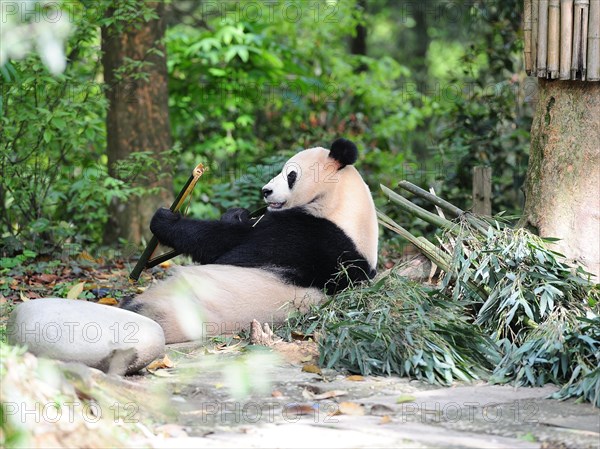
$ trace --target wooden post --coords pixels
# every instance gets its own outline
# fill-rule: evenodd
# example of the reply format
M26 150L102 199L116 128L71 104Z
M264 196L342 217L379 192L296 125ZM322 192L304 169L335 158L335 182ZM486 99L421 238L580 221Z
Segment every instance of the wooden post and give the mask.
M561 0L560 9L561 30L560 35L560 73L559 78L562 80L567 80L571 79L571 75L570 71L571 65L573 25L573 0Z
M492 171L491 167L478 166L473 168L473 189L472 193L473 199L473 213L478 215L491 216L492 212L491 200L492 192Z
M556 79L559 75L559 56L560 34L560 0L549 0L548 25L548 58L547 65L548 71L547 75L549 79Z
M587 58L587 81L600 81L600 0L595 0L590 2L589 15L588 41Z

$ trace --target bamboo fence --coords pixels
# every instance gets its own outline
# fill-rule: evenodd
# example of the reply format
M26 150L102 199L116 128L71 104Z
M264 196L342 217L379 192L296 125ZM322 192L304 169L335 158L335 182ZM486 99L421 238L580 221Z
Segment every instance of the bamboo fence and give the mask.
M591 81L600 81L600 0L524 0L524 16L523 20L525 69L528 75L551 79Z

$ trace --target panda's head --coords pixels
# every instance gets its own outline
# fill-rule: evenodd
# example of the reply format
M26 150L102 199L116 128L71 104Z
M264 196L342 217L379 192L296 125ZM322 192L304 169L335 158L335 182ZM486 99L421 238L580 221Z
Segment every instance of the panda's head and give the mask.
M346 177L356 177L357 172L350 166L357 160L358 152L356 145L347 139L338 139L332 145L330 150L320 147L303 150L287 161L281 172L262 188L263 197L268 206L269 211L276 211L305 206L308 211L319 215L323 214L317 212L336 202L336 194Z
M376 266L377 252L378 228L375 207L368 187L359 173L352 164L357 160L358 152L355 144L345 139L338 139L332 145L330 150L320 147L303 150L287 161L280 173L263 187L262 193L270 212L275 213L300 206L306 213L329 220L338 226L352 239L360 253L364 255L372 267Z

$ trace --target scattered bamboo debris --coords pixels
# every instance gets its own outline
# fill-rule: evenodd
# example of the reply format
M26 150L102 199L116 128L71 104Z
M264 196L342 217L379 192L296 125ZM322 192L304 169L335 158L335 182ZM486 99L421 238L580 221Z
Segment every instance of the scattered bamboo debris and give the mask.
M600 81L600 0L524 0L524 12L523 21L525 69L528 75L550 79L592 81Z

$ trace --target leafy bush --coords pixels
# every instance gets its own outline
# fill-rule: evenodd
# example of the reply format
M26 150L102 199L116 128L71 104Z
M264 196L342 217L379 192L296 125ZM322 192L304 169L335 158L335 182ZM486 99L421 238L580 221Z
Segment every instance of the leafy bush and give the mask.
M436 292L404 278L392 271L370 286L358 286L340 293L305 316L292 318L290 324L292 328L300 326L305 334L317 333L322 364L365 374L398 374L448 386L455 380L471 380L479 378L499 360L499 355L493 343L484 336L476 325L472 324L462 311L468 304L449 300Z

